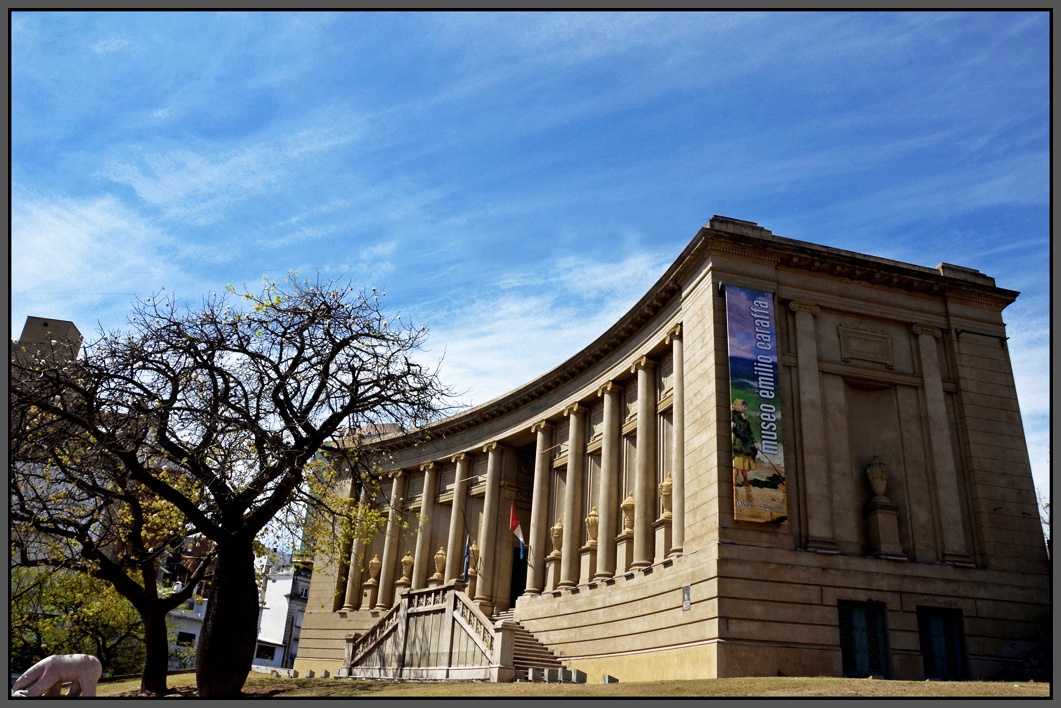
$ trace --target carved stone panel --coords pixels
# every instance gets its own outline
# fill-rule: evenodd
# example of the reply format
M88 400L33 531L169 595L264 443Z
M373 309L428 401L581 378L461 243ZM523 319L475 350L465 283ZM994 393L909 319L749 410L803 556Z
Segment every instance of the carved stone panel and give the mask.
M876 329L862 322L855 325L839 325L838 330L840 339L841 357L844 362L848 362L853 359L884 364L888 370L894 369L894 361L891 338L885 331Z
M625 387L624 392L624 416L625 420L630 420L637 416L637 386L635 382L634 384Z
M456 464L451 462L446 464L441 467L441 472L439 476L439 495L449 492L452 492L455 485L456 471Z
M553 457L558 458L567 454L569 446L569 420L566 418L557 422L554 432L554 438Z
M603 409L603 401L599 400L591 406L589 417L589 433L588 440L592 441L600 438L603 434L603 424L604 420Z
M661 400L672 393L674 369L673 364L673 354L669 352L660 358L658 369L658 375L659 379L657 385L658 398Z

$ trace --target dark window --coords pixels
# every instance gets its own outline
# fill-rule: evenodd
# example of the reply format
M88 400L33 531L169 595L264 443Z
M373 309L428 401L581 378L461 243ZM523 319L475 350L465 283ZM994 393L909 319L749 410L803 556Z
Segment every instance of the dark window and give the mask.
M838 606L841 652L844 677L865 678L871 676L887 678L887 633L885 621L885 607L884 603L866 602L839 601Z
M960 681L967 678L966 663L966 652L963 625L963 614L961 609L918 606L917 611L920 646L923 657L925 674L926 679L934 679Z
M176 643L181 646L194 646L196 638L195 634L187 632L179 631L176 639Z
M275 652L275 647L272 647L259 644L255 655L257 659L270 661L274 660Z

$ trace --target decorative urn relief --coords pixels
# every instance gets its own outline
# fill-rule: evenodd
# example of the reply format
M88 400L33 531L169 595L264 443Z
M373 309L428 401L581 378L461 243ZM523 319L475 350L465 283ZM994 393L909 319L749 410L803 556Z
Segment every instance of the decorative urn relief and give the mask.
M672 502L672 492L673 482L669 474L658 487L661 502L662 512L662 518L670 518L672 514L671 506Z
M552 557L557 557L561 555L563 540L563 525L561 520L557 519L556 524L551 529L551 537L553 546Z
M444 547L440 547L434 556L434 562L436 570L435 578L441 578L445 567L447 556Z
M634 527L634 511L635 501L632 493L622 502L621 507L623 519L623 533L632 532Z
M406 583L410 583L411 572L414 561L412 556L408 551L401 560L401 562L403 573L402 577L399 582Z
M865 473L870 483L875 499L880 498L887 499L885 495L888 481L888 473L886 467L878 457L874 456L869 464L865 469Z
M599 514L595 505L585 519L587 534L587 546L594 547L597 545L597 541L599 524Z
M379 577L382 564L377 554L375 554L368 564L369 568L370 582L376 585L379 581Z

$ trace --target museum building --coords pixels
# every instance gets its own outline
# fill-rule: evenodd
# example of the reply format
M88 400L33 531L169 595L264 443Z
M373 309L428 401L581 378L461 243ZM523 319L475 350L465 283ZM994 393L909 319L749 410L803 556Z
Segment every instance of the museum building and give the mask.
M698 233L648 293L607 332L562 365L506 395L438 422L422 435L386 435L375 447L385 457L387 528L370 543L355 542L345 558L315 563L295 670L318 675L510 680L575 674L595 682L757 676L870 676L908 680L1034 678L1049 674L1050 572L1001 313L1019 295L976 270L943 263L933 269L776 236L754 223L715 215ZM540 663L527 656L527 636L542 651Z

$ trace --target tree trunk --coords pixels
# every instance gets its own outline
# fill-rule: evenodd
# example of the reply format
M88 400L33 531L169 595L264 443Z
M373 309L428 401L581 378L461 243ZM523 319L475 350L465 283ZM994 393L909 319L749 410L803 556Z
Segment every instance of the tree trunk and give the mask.
M255 576L253 547L250 539L244 541L229 541L218 545L218 555L212 585L196 654L196 678L199 697L239 697L250 670L256 648L260 602Z
M140 613L143 621L146 653L144 669L142 673L140 691L162 695L167 692L167 685L169 650L165 610L156 610L150 613Z

